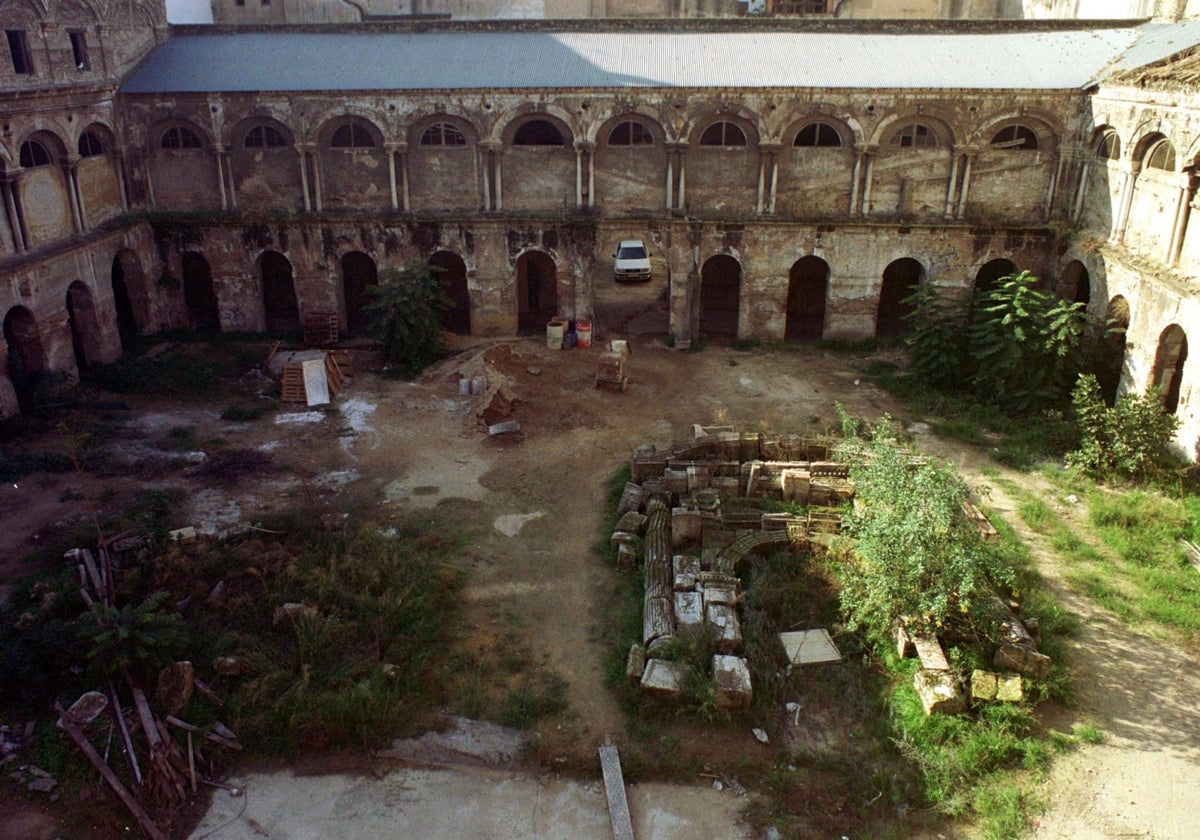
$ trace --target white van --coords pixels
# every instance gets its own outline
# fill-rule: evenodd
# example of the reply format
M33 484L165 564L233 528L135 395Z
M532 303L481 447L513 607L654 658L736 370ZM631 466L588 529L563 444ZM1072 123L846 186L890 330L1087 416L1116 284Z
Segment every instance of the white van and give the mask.
M614 279L619 282L640 281L648 281L651 277L650 254L642 240L624 240L619 243L617 251L614 255Z

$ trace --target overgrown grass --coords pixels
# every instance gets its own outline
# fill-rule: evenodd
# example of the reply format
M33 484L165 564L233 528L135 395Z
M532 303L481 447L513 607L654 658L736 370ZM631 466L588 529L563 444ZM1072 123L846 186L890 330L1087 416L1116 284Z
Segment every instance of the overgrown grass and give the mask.
M1188 563L1178 541L1194 534L1200 502L1195 495L1179 501L1145 489L1106 489L1070 476L1054 475L1057 485L1068 487L1081 497L1088 510L1086 523L1073 524L1044 499L1008 481L1004 489L1018 499L1018 513L1031 529L1045 535L1049 544L1068 565L1067 580L1074 587L1130 624L1148 624L1187 640L1200 634L1200 576Z

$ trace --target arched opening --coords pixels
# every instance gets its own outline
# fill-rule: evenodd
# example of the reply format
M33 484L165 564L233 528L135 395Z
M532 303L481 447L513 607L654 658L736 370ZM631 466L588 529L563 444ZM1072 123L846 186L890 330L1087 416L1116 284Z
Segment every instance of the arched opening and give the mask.
M199 252L187 251L182 256L183 290L189 324L194 329L220 329L219 309L209 263Z
M727 255L715 255L706 260L702 268L699 299L699 333L705 338L734 338L738 337L740 303L741 265L734 257Z
M828 264L821 258L814 256L807 256L794 263L789 272L789 280L785 334L786 340L814 340L823 337L828 283L830 271Z
M36 321L29 309L17 305L8 311L3 322L3 331L7 349L7 372L17 397L19 409L24 413L33 410L33 397L37 382L45 369L44 353Z
M259 259L265 328L270 331L294 330L299 328L300 321L291 262L285 257L276 251L265 251Z
M877 315L875 335L880 338L894 338L903 334L907 325L907 319L913 311L913 305L906 300L917 291L924 272L922 265L916 260L911 258L901 258L890 263L883 272Z
M66 299L66 307L77 369L83 372L89 365L99 362L102 352L100 330L91 289L81 281L74 281L68 288Z
M1184 366L1188 353L1187 338L1182 328L1175 324L1171 324L1160 334L1151 381L1152 385L1161 389L1164 407L1167 412L1176 413L1178 406Z
M1127 302L1122 296L1116 296L1108 304L1105 317L1105 331L1100 344L1100 364L1096 374L1102 395L1109 405L1113 405L1116 401L1125 363L1126 335L1130 322L1130 310Z
M375 261L364 252L353 251L345 254L341 259L342 293L347 332L351 334L360 334L370 327L370 318L366 308L368 287L378 287L378 273Z
M439 283L451 302L450 306L441 312L441 324L445 330L468 336L471 332L470 311L470 301L465 264L461 257L451 251L438 251L429 258L429 265L443 270L438 275Z
M983 296L995 288L1001 278L1019 273L1015 264L1009 259L994 259L984 264L977 273L974 285L974 292L976 297Z
M134 308L129 286L134 285L144 294L144 284L140 262L132 252L122 251L114 257L111 269L111 284L119 337L122 350L127 351L133 348L139 332L139 327Z
M542 331L545 326L557 313L557 269L553 260L547 253L540 251L527 251L518 258L516 266L517 278L517 301L518 331Z
M1085 266L1079 260L1073 260L1064 267L1060 276L1057 294L1061 300L1087 305L1090 300L1090 278Z

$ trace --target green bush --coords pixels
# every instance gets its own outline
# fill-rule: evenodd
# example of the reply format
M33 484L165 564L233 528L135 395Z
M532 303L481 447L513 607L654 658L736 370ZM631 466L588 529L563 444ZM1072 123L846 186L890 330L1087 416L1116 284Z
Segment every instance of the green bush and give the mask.
M986 548L976 528L965 518L962 507L970 493L960 476L948 466L916 457L891 437L890 429L881 423L864 456L852 462L850 470L861 505L847 518L846 530L853 538L856 558L840 566L842 582L841 602L852 628L864 630L876 643L887 639L895 622L903 619L928 632L951 632L967 637L987 636L995 620L991 604L993 586L1010 584L1013 570Z
M1159 391L1153 387L1143 395L1123 394L1111 408L1104 402L1097 379L1092 374L1080 377L1072 393L1072 400L1080 432L1080 447L1066 456L1068 463L1082 469L1098 479L1109 481L1121 478L1143 480L1161 473L1168 460L1166 447L1178 426L1178 417L1165 411Z

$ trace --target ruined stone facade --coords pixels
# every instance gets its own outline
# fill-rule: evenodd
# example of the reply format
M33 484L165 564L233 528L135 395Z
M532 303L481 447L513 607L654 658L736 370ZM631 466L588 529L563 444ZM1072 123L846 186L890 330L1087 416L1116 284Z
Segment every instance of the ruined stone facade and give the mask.
M33 72L0 71L5 96L0 137L5 212L0 231L0 277L6 291L0 416L18 412L19 379L48 370L74 378L80 366L114 360L135 334L188 324L242 330L294 328L310 313L332 312L350 333L363 329L362 294L384 268L418 260L441 265L456 306L446 326L479 336L541 330L554 315L593 320L603 334L608 310L666 299L657 332L683 342L706 336L763 340L854 339L897 333L904 310L899 301L921 281L963 293L1014 269L1028 269L1100 318L1112 316L1129 324L1124 346L1112 345L1126 390L1160 384L1181 421L1178 447L1193 458L1200 433L1200 364L1187 362L1187 340L1200 330L1196 275L1200 231L1192 221L1193 169L1200 146L1200 102L1168 81L1151 90L1117 79L1096 89L998 89L723 87L522 88L256 92L117 92L132 65L166 35L160 6L127 2L127 27L86 28L90 69L71 70L74 25L60 22L85 6L51 3L51 16L24 5ZM646 239L657 261L650 288L615 284L610 260L617 241ZM175 31L190 38L208 27Z

